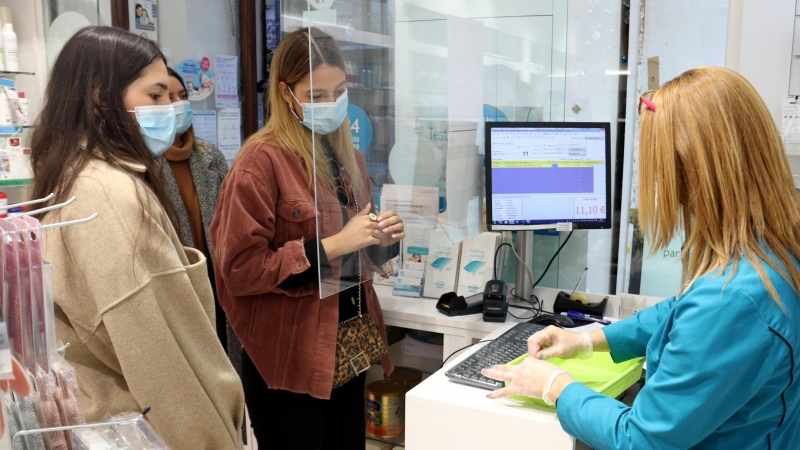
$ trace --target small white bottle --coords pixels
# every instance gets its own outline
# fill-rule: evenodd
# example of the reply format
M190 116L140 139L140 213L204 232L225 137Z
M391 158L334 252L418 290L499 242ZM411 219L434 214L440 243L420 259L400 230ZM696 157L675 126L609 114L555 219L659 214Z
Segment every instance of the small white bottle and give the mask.
M13 27L12 23L5 23L3 27L2 37L3 39L3 49L5 66L5 70L9 72L18 72L19 68L18 57L17 53L18 49L17 44L17 37L13 30Z
M26 126L29 125L28 114L28 108L29 104L28 100L25 96L25 92L18 92L18 102L20 106L22 114L22 125Z

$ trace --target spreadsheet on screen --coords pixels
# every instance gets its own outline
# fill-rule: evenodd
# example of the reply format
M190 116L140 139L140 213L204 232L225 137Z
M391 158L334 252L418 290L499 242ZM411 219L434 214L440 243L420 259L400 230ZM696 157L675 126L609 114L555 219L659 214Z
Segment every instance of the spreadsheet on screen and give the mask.
M581 223L606 222L607 216L606 191L607 187L606 132L605 128L541 128L498 127L490 129L491 160L488 168L491 172L491 191L492 225L538 225L565 222Z

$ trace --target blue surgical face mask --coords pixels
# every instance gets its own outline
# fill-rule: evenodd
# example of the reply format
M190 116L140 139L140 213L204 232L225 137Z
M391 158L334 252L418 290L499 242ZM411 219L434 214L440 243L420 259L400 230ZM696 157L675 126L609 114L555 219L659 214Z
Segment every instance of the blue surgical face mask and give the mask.
M189 100L183 100L171 104L174 108L176 117L176 135L182 135L192 126L193 111Z
M140 131L147 145L155 157L161 156L172 144L175 138L176 128L176 116L174 107L171 105L157 105L137 106L134 111L127 110L134 113L140 126Z
M341 126L347 114L348 101L347 90L334 102L312 103L301 103L294 95L290 88L289 91L297 102L301 104L303 115L302 124L315 133L326 134L330 134ZM292 109L292 113L300 120L296 113Z

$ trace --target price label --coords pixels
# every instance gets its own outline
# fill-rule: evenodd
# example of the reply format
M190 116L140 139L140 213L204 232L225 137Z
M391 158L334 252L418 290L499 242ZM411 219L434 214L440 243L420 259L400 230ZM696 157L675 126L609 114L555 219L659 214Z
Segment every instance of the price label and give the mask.
M605 199L601 198L576 198L574 201L574 217L577 219L592 219L596 218L601 219L606 217L606 210Z

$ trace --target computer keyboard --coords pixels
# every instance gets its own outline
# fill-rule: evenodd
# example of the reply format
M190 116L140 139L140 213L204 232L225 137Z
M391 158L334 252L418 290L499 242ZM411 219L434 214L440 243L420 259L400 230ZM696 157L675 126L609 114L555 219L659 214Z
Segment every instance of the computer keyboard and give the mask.
M445 373L450 380L456 382L486 389L495 390L504 387L504 382L485 377L481 374L481 370L497 364L506 364L528 352L527 339L536 332L545 329L542 325L527 323L520 323L515 326Z

